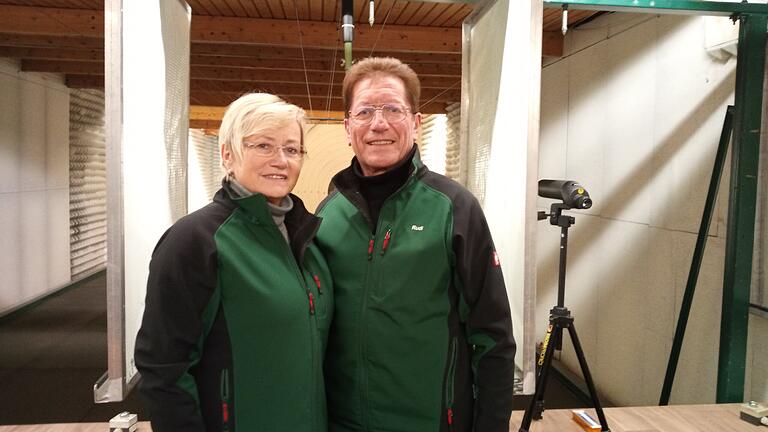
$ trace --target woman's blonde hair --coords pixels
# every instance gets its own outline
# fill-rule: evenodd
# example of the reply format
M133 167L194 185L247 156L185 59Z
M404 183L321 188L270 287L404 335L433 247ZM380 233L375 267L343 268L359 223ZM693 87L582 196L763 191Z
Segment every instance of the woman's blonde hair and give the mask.
M229 151L234 157L234 161L241 161L243 156L243 141L246 137L262 133L267 130L281 128L295 121L299 126L301 133L301 147L304 151L304 131L305 113L303 109L295 105L289 103L274 95L266 93L250 93L242 96L230 104L225 113L219 131L218 141L220 146ZM222 159L222 167L226 168Z

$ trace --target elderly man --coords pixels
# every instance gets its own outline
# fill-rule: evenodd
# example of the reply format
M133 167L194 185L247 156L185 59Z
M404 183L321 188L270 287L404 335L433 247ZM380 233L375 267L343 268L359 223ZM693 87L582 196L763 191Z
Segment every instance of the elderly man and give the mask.
M350 166L332 178L336 190L321 205L317 213L324 218L317 239L329 263L335 282L336 310L330 333L326 361L330 431L410 431L417 432L446 431L507 432L512 400L515 344L513 339L508 301L496 251L483 213L476 199L465 188L445 177L429 171L420 160L415 142L421 125L419 109L420 82L413 69L393 58L368 58L357 63L348 72L343 84L346 134L356 156Z

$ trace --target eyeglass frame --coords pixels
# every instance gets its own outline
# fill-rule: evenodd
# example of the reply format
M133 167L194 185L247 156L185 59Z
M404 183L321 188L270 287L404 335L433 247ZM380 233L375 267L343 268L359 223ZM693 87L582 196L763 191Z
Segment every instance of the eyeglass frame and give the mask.
M256 142L252 142L242 141L243 149L254 150L256 156L265 158L274 157L279 150L287 160L301 160L307 153L302 144L299 147L299 152L294 155L286 153L285 149L292 148L292 146L278 145L270 143ZM264 153L259 153L258 146L262 145L267 146L272 150L268 154Z
M387 104L373 105L363 105L358 108L357 111L364 108L372 108L374 111L371 117L368 121L360 120L355 117L352 110L347 111L347 115L350 120L351 121L359 125L367 125L372 123L376 116L376 112L380 112L383 119L390 123L399 123L406 119L409 114L413 114L411 108L407 105L395 103L385 103ZM402 119L390 122L384 113L384 106L394 106L402 108L403 114Z

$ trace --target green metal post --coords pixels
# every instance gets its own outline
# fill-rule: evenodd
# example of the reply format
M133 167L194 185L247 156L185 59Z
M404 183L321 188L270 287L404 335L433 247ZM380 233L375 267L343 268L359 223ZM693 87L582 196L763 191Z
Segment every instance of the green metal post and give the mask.
M741 14L740 19L740 29L737 59L733 148L732 152L730 193L724 276L719 358L716 399L718 403L728 403L743 402L744 388L751 274L753 253L760 132L761 127L763 84L765 68L766 34L768 23L766 15Z
M668 405L676 370L690 312L708 235L708 231L710 226L726 156L733 129L733 122L734 106L728 106L726 112L706 199L688 278L679 315L675 334L660 398L659 405Z

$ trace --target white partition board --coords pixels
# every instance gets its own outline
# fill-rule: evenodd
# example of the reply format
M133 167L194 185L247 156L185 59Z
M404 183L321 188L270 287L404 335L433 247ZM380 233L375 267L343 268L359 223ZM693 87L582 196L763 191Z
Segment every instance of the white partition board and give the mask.
M134 344L143 313L149 262L153 248L164 231L177 219L186 213L186 176L188 125L190 7L183 1L108 0L105 9L107 162L108 196L108 264L107 269L108 319L108 371L95 386L95 398L97 402L121 401L135 382L136 370L133 360Z
M522 375L523 393L532 394L535 386L534 343L536 200L537 186L542 4L540 0L518 3L511 10L509 0L497 0L486 3L464 22L462 136L465 158L470 164L465 171L468 186L481 200L500 256L511 307L514 332L518 347L515 362Z

